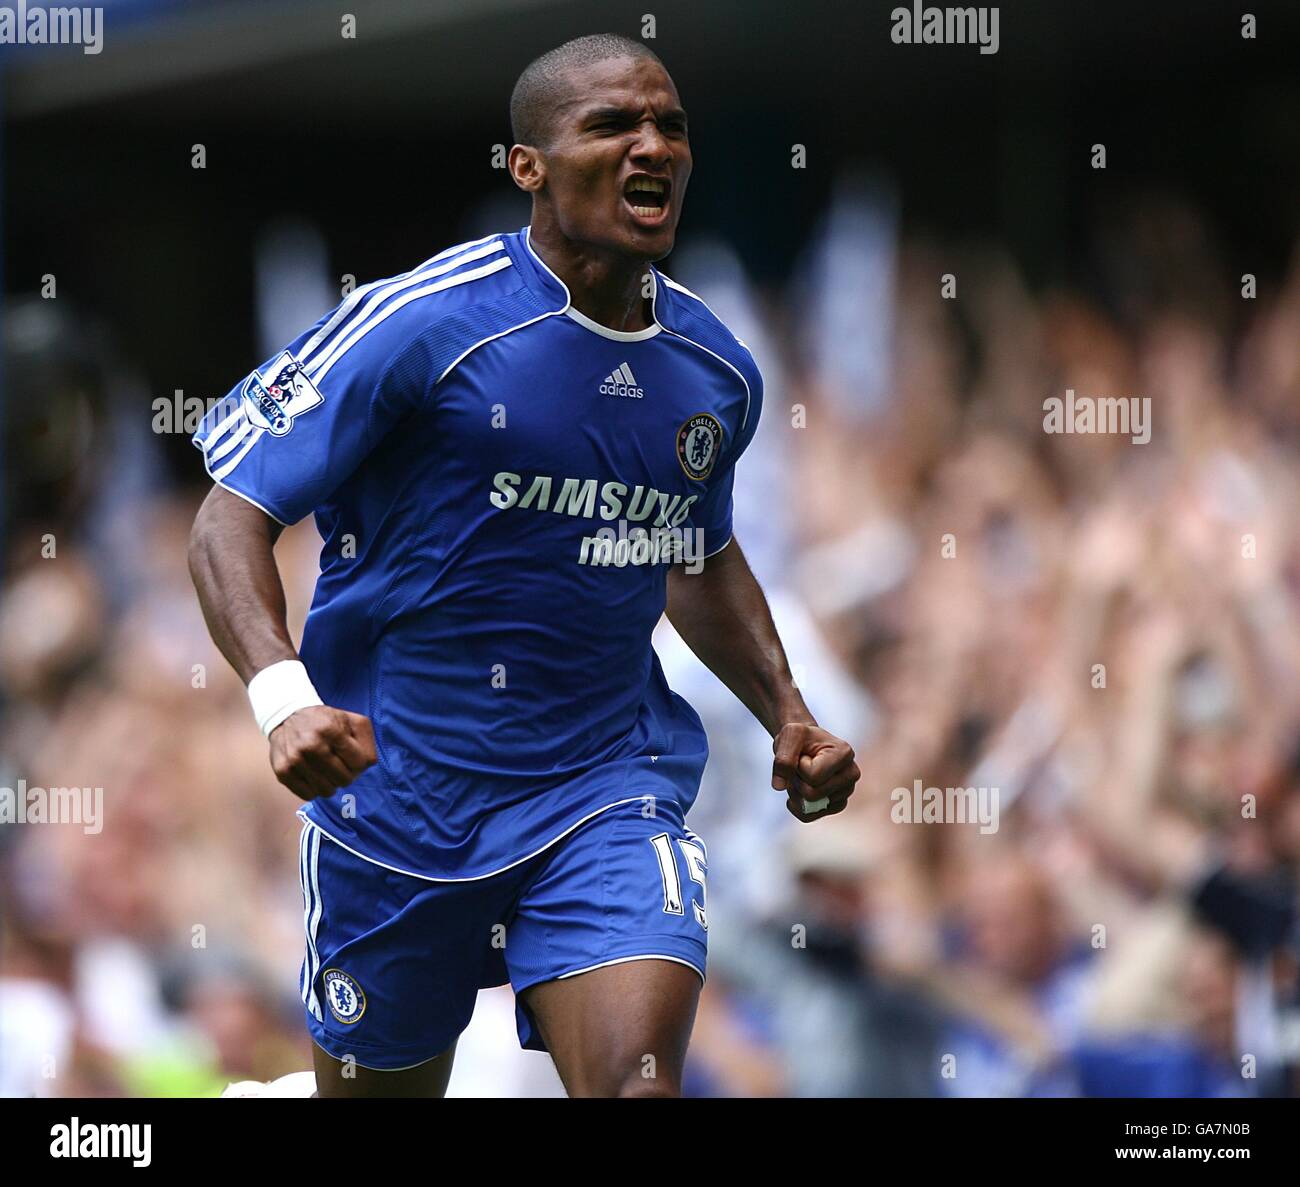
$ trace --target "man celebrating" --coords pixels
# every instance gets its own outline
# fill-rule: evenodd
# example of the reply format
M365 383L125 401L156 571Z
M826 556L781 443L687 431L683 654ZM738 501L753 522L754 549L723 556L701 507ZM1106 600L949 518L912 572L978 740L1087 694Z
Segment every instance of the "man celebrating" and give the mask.
M677 1095L706 955L705 846L685 825L709 750L698 715L668 688L649 639L661 613L774 736L773 783L802 822L841 812L860 777L850 746L818 727L795 687L763 595L731 533L733 469L759 422L762 382L751 355L699 299L652 267L671 251L692 164L685 113L663 64L640 42L601 34L571 41L531 63L512 93L511 177L533 200L530 226L450 248L405 274L364 287L237 386L194 436L215 484L193 527L190 566L213 640L245 681L278 779L305 802L301 855L307 946L301 985L320 1096L441 1096L479 987L513 984L522 1045L550 1051L570 1095ZM322 569L299 655L291 644L273 546L280 529L313 512L323 537Z

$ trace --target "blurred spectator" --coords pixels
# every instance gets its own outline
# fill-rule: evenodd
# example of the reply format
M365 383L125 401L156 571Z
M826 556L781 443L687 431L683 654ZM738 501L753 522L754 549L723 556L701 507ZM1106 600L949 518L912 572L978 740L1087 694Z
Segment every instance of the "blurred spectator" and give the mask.
M864 781L848 813L808 830L790 820L770 785L770 739L664 626L656 638L670 682L701 709L713 755L691 823L709 844L712 959L688 1069L691 1092L754 1095L1296 1094L1300 1089L1300 935L1296 875L1300 849L1300 635L1300 252L1275 297L1236 313L1211 229L1186 203L1144 194L1091 228L1086 283L1034 293L997 246L901 238L891 191L851 180L839 188L810 250L805 286L836 285L816 300L753 287L725 244L683 241L683 277L752 343L768 376L768 405L756 450L738 469L737 518L811 706L857 745ZM185 569L185 537L201 484L170 490L150 474L147 402L113 397L131 382L37 307L7 322L6 580L0 593L0 784L102 786L106 828L0 824L0 1092L44 1094L217 1091L225 1079L270 1079L310 1064L295 998L302 939L293 799L274 782L239 684L207 640ZM554 1093L555 1080L511 1056L509 993L492 992L463 1047L458 1092ZM1043 401L1065 393L1149 398L1152 436L1044 433ZM998 826L897 820L891 791L923 786L994 788ZM306 523L286 532L278 552L297 626L315 576L315 531ZM934 279L960 270L960 299L944 301ZM57 532L57 556L41 556L44 531ZM117 527L102 526L109 491Z

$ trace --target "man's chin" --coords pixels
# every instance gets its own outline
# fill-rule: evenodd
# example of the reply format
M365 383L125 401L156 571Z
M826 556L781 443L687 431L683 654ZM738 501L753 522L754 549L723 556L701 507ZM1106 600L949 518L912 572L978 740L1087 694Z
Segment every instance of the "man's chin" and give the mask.
M649 228L641 226L634 226L629 229L626 239L629 252L651 262L663 259L671 253L675 244L676 225L666 225L662 227Z
M630 219L620 219L613 225L576 229L571 238L577 242L584 242L591 247L620 254L640 261L655 262L670 254L675 246L676 228L675 222L655 227L645 227Z

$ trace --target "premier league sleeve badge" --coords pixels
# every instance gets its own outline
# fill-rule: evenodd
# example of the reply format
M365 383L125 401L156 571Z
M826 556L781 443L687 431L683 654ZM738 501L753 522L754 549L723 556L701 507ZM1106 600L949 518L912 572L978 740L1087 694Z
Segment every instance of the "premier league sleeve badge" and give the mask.
M283 352L264 372L254 371L245 382L241 392L251 423L277 436L283 436L289 432L296 417L323 403L323 398L299 362L288 352Z

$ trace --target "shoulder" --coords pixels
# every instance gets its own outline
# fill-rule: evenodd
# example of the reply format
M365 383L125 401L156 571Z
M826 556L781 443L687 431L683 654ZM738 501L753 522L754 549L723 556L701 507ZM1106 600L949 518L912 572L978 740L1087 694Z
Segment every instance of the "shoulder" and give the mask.
M355 290L295 344L294 356L314 380L322 381L335 366L360 363L371 367L394 363L407 353L419 353L424 368L452 359L477 339L498 333L533 314L536 302L529 292L509 250L508 234L496 234L449 247L408 271L367 284Z
M657 298L656 314L667 329L716 357L740 377L753 410L757 412L762 399L763 383L760 370L748 346L737 337L700 296L656 269L655 273L658 280L663 282Z

